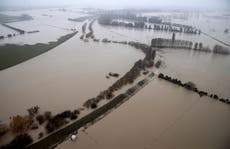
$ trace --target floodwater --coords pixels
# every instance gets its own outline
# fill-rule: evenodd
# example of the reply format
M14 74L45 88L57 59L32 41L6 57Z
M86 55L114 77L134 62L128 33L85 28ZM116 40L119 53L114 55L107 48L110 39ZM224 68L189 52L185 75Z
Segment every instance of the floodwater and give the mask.
M179 87L165 81L156 79L125 103L104 118L83 131L80 129L77 142L67 141L58 146L59 149L70 148L80 148L85 149L92 148L101 149L106 148L115 149L120 148L145 149L156 148L160 149L171 148L179 149L177 148L199 149L208 148L210 149L229 148L230 126L230 110L228 105L214 101L207 97L200 98L198 95ZM184 50L175 50L165 49L159 52L160 57L165 63L165 68L161 69L162 72L185 81L193 81L200 89L217 94L226 98L230 97L229 88L230 90L230 60L229 56L216 55L208 53L195 52ZM116 40L132 40L139 41L150 44L152 38L161 37L171 38L171 34L145 30L133 29L126 29L118 27L102 27L96 23L93 27L98 28L95 32L96 37L105 37ZM201 41L207 44L211 47L218 43L205 36L189 35L177 34L177 38L195 41ZM223 35L226 40L229 35Z
M125 103L101 120L97 122L84 131L80 130L77 142L66 141L58 147L59 149L80 147L81 149L94 148L99 149L104 148L117 149L115 148L125 149L129 148L136 149L147 149L154 148L163 149L168 148L179 149L177 148L200 149L206 148L213 149L217 149L221 148L226 149L230 146L228 138L230 137L230 121L229 117L230 113L229 105L224 104L206 97L200 98L197 94L188 91L182 88L162 80L157 79L153 81ZM186 50L177 50L165 49L158 53L166 66L160 70L160 71L173 77L177 77L183 81L191 81L195 83L199 89L218 94L225 98L229 98L230 80L230 61L229 56L216 55L199 52L194 52Z
M114 149L153 149L151 148L164 149L168 148L177 149L181 149L185 148L192 149L201 149L205 148L212 149L217 149L221 148L226 149L229 147L230 127L229 113L230 115L229 105L214 101L208 98L199 98L198 95L164 81L155 79L143 89L125 103L101 120L97 122L84 131L79 131L78 140L75 142L67 141L57 147L58 149L73 148L77 148L86 149L90 148L99 149L107 149L105 148Z
M214 37L219 39L226 43L230 44L230 34L225 34L224 31L226 29L230 29L230 20L229 11L211 11L207 12L203 11L197 12L187 12L183 13L179 12L167 12L161 11L163 12L145 13L141 14L144 16L161 16L161 17L164 21L168 21L173 23L177 23L187 25L194 26L200 29L204 32L208 33ZM189 35L189 36L181 34L182 35L178 34L180 39L191 40L193 40L197 42L203 42L205 46L207 44L211 48L213 45L215 41L210 42L210 39L203 36L196 36L193 39L194 35Z
M127 46L98 43L85 43L79 40L80 33L66 42L48 52L23 63L2 71L0 73L0 97L1 101L0 110L0 116L1 120L5 120L12 115L25 113L27 109L34 105L38 105L44 110L48 110L58 112L69 109L77 108L81 107L84 101L95 96L100 92L108 88L115 80L114 78L106 79L105 76L110 72L116 72L122 75L133 66L134 62L144 57L144 54L140 51Z
M69 109L79 108L83 102L90 98L95 96L101 91L107 89L116 79L106 79L105 76L110 72L116 72L122 75L132 67L135 61L144 57L142 52L126 45L86 42L80 41L81 29L82 23L66 21L70 17L76 17L86 15L71 10L64 12L56 10L30 10L32 15L35 19L31 21L12 23L12 25L23 28L28 31L34 29L30 26L37 26L35 22L42 22L38 29L42 32L29 35L18 36L11 39L2 40L0 44L9 43L25 43L46 42L55 40L61 35L68 33L66 29L75 28L80 31L78 34L66 42L46 53L20 64L0 72L0 120L5 121L11 116L18 114L25 114L27 108L36 105L40 106L42 111L50 110L54 113ZM230 113L229 105L218 102L206 97L201 98L197 95L184 89L162 80L155 79L148 85L126 102L107 116L84 131L79 131L78 140L75 142L67 141L61 144L58 148L62 149L80 148L84 149L93 148L99 149L104 148L115 149L119 148L123 149L156 148L162 149L167 148L193 148L200 149L207 148L212 149L227 148L230 146L228 138L230 137L230 121L229 117ZM230 98L230 60L229 56L214 55L209 53L195 52L183 50L162 49L158 54L158 59L162 59L165 63L165 67L159 70L165 73L178 78L184 81L191 81L195 83L198 88L209 92L213 92L224 98ZM96 38L100 39L105 38L116 40L138 41L150 44L152 38L161 37L171 38L171 34L167 33L145 30L116 27L100 26L96 21L93 27ZM176 34L176 38L203 42L211 47L217 42L205 36ZM221 39L227 40L229 35L221 35ZM49 13L52 17L43 16ZM49 25L44 26L44 22Z
M220 95L225 98L229 98L230 96L230 91L229 93L230 85L230 57L225 55L221 55L202 52L197 52L186 50L180 49L182 50L176 50L166 49L162 51L163 58L161 58L165 61L166 67L166 69L163 69L162 72L176 78L180 79L185 82L187 81L191 81L195 83L199 89L209 91L207 92L214 93Z
M1 32L1 34L5 36L8 34L16 33L17 36L11 38L7 38L4 40L0 40L0 45L3 44L7 43L24 44L47 43L48 42L57 40L58 38L59 37L69 33L71 29L80 29L80 24L72 21L68 21L68 18L75 18L83 16L87 16L89 14L85 14L75 11L71 10L73 9L68 9L68 11L61 11L57 8L53 8L51 9L41 9L35 10L13 11L6 11L0 12L9 15L17 16L23 14L27 14L33 17L33 20L31 20L19 22L7 23L12 26L27 31L25 32L37 30L41 32L36 33L19 35L14 31L7 28L3 26L0 26Z

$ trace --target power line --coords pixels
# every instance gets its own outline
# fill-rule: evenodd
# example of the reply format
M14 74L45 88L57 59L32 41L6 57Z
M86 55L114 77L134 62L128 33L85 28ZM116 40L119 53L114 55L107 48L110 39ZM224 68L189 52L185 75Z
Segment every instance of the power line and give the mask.
M158 136L154 138L152 143L150 143L147 147L146 145L145 149L150 149L151 147L152 146L156 144L157 142L158 141L159 141L164 134L165 134L173 127L177 124L177 122L184 118L187 113L193 109L195 105L197 105L200 100L201 99L198 99L194 101L188 108L183 111L181 115L178 116L175 120L171 121L169 125L167 125L169 126L165 128Z
M69 31L72 30L64 27L62 27L57 26L53 25L45 24L43 25L49 26L55 28L57 28L63 30Z
M94 137L89 135L86 131L87 130L82 130L82 131L89 139L95 143L98 147L103 148L100 144Z

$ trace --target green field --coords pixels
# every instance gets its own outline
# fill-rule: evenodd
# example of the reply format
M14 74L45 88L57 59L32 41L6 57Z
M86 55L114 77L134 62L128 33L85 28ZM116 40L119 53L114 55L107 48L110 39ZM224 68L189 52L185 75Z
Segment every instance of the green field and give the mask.
M78 32L74 32L60 37L56 42L50 42L46 44L40 43L39 43L32 45L26 45L28 44L23 45L11 44L7 44L0 46L0 70L6 69L7 68L18 64L32 58L50 50L55 47L61 44L75 35Z

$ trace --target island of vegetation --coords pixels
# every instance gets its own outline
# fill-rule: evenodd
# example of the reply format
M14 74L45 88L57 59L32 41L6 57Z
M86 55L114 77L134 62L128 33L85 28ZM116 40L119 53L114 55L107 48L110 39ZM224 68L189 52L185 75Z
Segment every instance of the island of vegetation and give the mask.
M143 16L136 16L136 14L135 13L127 12L124 14L122 14L114 12L108 12L110 13L105 13L100 15L98 19L98 23L102 25L119 26L130 28L134 28L149 29L159 31L169 32L173 32L189 34L200 35L201 32L202 31L192 26L182 24L167 22L163 22L163 21L160 17L156 16L147 17Z
M217 54L228 55L230 54L229 49L220 45L215 45L212 50L207 46L205 47L202 42L198 43L198 42L193 43L192 41L182 40L176 40L175 35L175 33L173 33L171 39L161 38L156 38L152 39L151 44L152 47L157 48L163 48L180 49L185 49L197 51L206 52Z

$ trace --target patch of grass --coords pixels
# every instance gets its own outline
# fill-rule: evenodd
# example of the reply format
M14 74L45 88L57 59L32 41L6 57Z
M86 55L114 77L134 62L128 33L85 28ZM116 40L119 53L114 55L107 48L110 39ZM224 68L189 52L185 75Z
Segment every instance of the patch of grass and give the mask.
M16 65L32 58L50 50L55 47L61 44L75 35L78 32L74 32L63 36L59 38L56 42L50 42L46 44L40 43L39 43L32 45L26 45L28 44L22 45L12 44L8 44L1 46L0 47L0 70L2 70L12 66Z

